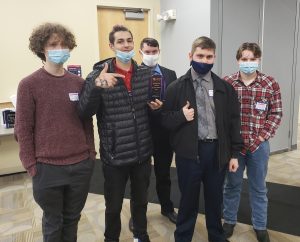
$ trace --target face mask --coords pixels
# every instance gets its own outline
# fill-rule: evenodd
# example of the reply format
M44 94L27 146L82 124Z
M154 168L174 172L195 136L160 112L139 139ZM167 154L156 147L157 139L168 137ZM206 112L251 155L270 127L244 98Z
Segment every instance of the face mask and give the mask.
M132 50L128 52L124 52L117 50L116 51L116 58L118 58L121 62L125 64L129 62L130 60L131 62L132 57L135 55L134 50Z
M193 60L192 59L191 64L192 66L195 71L199 74L204 75L208 73L212 68L213 67L213 63L211 64L204 63L200 62L197 62Z
M56 64L62 64L66 62L69 58L70 57L70 53L69 49L58 49L56 50L48 50L48 56L50 61Z
M243 62L239 63L239 70L247 75L249 75L255 72L258 68L258 62Z
M159 54L151 55L144 54L142 51L143 57L143 63L146 65L150 67L154 67L158 62L159 56Z

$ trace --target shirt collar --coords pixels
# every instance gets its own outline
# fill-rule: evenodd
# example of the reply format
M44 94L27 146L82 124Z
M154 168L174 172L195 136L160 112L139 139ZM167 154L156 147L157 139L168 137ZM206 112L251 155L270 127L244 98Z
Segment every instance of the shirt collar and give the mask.
M191 68L191 72L192 80L195 81L200 78L201 79L205 80L207 82L212 82L211 71L210 71L204 75L202 75L196 72L193 68L192 66Z
M231 79L234 81L241 82L242 84L241 78L240 71L237 72L231 75ZM252 84L256 82L260 83L262 79L262 73L258 71L257 70L257 75L255 79L252 83Z
M152 67L152 73L157 74L163 75L162 74L161 69L160 69L158 64L155 65L157 66Z
M122 69L117 66L115 61L114 60L114 65L116 72L125 76L125 75L130 74L131 74L133 69L133 65L131 63L130 69L127 71Z

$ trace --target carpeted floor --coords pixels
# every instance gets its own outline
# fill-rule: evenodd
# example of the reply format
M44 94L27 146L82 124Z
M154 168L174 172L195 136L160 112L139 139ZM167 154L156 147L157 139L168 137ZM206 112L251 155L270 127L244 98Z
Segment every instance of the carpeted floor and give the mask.
M269 204L268 215L268 228L277 231L289 234L300 236L300 187L291 186L273 183L267 183ZM244 180L238 217L239 222L247 224L251 224L251 215L248 196L248 191L247 180ZM102 166L100 160L97 160L91 182L90 193L103 194L103 182ZM180 193L178 187L176 169L172 167L171 169L172 191L171 198L176 208L178 208L180 196ZM155 178L154 171L152 168L151 180L149 192L149 202L154 203L158 203L158 201L155 189ZM204 214L204 208L203 193L200 194L200 205L199 212ZM125 195L126 198L130 198L129 185L127 184Z

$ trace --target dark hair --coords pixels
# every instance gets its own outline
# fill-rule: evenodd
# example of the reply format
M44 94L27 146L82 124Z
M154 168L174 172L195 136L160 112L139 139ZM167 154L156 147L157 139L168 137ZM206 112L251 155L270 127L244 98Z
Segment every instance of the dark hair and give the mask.
M211 49L215 51L216 47L216 46L215 42L211 39L205 36L200 36L202 37L199 37L195 40L194 41L192 45L191 53L193 54L195 51L197 47L199 47L203 49Z
M44 52L45 44L46 46L47 42L53 34L57 34L62 40L64 44L65 45L71 50L77 46L76 44L75 37L72 32L70 32L67 28L60 24L50 23L45 23L35 28L32 33L29 39L29 49L41 59L44 61L46 60Z
M140 49L142 49L144 44L144 43L149 46L154 47L158 47L159 49L159 44L157 40L153 38L151 38L147 37L143 39L140 44Z
M115 25L112 30L109 34L109 42L112 44L114 44L115 38L114 34L117 32L122 31L129 32L132 38L133 38L133 36L130 30L126 27L122 25Z
M252 43L246 42L241 45L237 51L236 55L236 59L238 60L242 57L242 53L244 50L248 50L252 52L253 52L254 57L256 58L260 58L262 54L261 50L258 44L254 43Z

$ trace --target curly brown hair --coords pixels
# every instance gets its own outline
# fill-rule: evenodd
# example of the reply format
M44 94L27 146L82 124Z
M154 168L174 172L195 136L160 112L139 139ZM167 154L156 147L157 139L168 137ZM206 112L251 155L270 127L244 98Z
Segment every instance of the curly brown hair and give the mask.
M35 28L32 33L29 39L29 49L41 59L44 61L46 60L44 52L44 49L46 44L49 39L53 34L57 34L63 41L64 45L65 45L71 50L77 46L75 39L75 37L72 32L62 25L61 24L49 23L45 23Z

